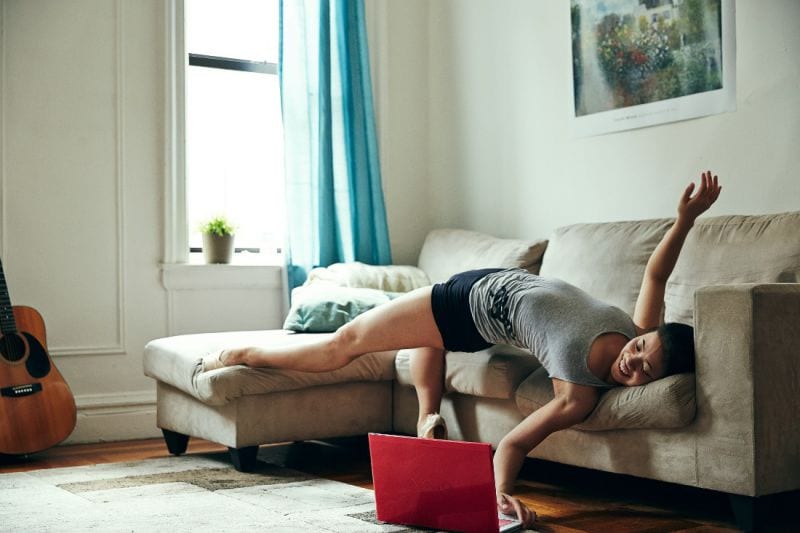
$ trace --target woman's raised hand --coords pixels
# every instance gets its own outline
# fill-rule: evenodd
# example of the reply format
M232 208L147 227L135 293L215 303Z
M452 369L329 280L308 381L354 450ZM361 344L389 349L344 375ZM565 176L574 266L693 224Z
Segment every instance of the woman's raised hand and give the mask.
M678 218L688 222L693 222L701 214L710 208L711 206L718 198L722 188L718 182L718 178L715 174L712 178L711 170L702 173L698 190L693 194L695 187L695 182L690 183L685 190L680 200L678 208Z

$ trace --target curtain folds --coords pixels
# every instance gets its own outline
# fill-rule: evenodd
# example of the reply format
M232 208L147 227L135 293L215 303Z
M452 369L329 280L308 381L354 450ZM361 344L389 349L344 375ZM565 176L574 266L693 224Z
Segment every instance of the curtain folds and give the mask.
M382 187L373 108L363 0L282 0L279 72L283 113L288 227L287 264L290 289L302 284L311 268L339 262L358 261L370 264L389 264L391 256Z

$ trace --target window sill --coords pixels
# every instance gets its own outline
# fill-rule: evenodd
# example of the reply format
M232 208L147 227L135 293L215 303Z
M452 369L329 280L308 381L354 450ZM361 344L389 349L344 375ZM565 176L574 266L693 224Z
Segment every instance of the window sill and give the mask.
M226 265L241 266L276 266L281 267L284 263L284 257L279 253L268 254L266 253L256 253L240 252L233 255L232 262ZM202 253L190 253L188 263L190 265L217 266L221 265L210 264L206 263Z
M166 263L161 265L163 286L168 290L237 289L281 289L283 285L283 267L280 256L263 257L252 254L256 257L241 257L237 256L232 264L204 264L202 254L190 254L189 263Z

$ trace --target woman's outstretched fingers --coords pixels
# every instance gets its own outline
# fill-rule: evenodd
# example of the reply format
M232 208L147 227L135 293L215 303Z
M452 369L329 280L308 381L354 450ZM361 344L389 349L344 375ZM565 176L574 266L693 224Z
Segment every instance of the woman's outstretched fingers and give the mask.
M525 528L530 527L536 519L536 513L530 509L517 498L504 493L498 493L498 507L501 513L511 515L515 515Z

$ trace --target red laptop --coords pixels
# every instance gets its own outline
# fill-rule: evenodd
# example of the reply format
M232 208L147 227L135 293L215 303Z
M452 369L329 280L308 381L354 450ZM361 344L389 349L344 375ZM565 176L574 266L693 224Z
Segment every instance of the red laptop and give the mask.
M426 439L370 433L369 440L378 521L469 533L496 533L521 530L521 522L498 516L491 448L490 444L455 441Z

